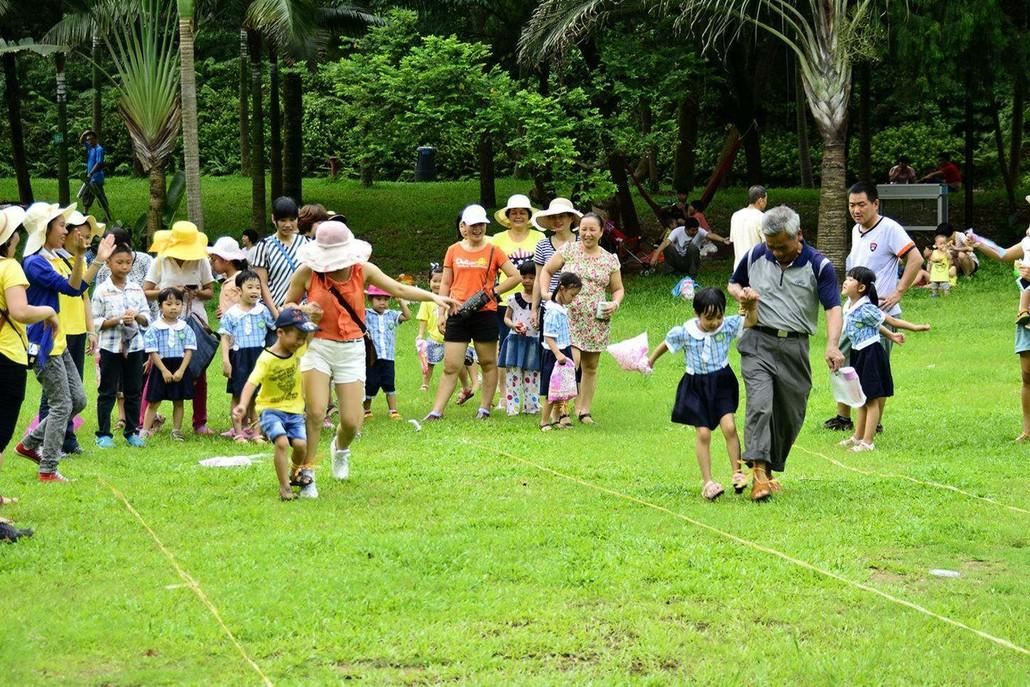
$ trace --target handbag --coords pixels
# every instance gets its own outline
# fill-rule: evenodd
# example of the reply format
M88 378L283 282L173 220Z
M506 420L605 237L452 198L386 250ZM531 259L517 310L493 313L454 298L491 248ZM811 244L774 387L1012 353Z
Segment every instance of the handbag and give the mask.
M365 356L366 368L370 368L374 365L378 358L374 343L363 319L358 317L355 311L345 298L329 285L324 274L319 273L319 278L323 279L326 290L333 295L341 306L358 326L361 332L365 348Z
M564 364L555 363L549 379L548 401L552 403L569 401L577 396L577 390L575 364L567 358Z
M467 319L487 305L492 300L492 296L488 291L488 277L494 251L494 246L491 245L488 261L483 280L483 287L468 297L455 313L453 317L459 320L463 320Z
M207 369L217 352L219 345L219 339L208 326L196 313L190 312L185 321L188 327L193 330L197 344L197 348L192 354L188 367L190 375L195 380L205 375Z

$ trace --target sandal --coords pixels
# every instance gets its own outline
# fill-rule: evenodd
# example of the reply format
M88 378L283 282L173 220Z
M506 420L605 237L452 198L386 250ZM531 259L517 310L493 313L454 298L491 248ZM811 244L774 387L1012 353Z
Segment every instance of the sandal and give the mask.
M1025 443L1030 442L1030 433L1023 432L1015 440L1014 438L1014 443Z
M541 432L548 432L553 431L556 423L543 423L539 425L539 427Z
M456 400L456 404L460 406L463 405L475 395L475 392L472 390L467 390L463 389L459 394Z
M713 501L723 494L724 490L721 484L713 481L709 481L704 484L701 491L702 496L707 500Z
M14 497L8 497L0 496L0 506L12 505L18 503L18 499Z
M310 485L315 479L309 474L304 474L300 471L296 471L290 478L290 485L297 487L304 488Z
M769 489L771 493L780 493L784 490L781 484L777 479L769 477L768 483Z
M735 471L732 477L732 484L735 494L741 494L746 488L748 480L746 475L741 471Z
M420 391L425 392L429 390L429 388L428 384L422 384L420 387Z
M596 423L593 421L591 413L581 413L578 415L578 419L581 424L592 425Z
M563 429L567 429L572 428L573 424L568 414L560 414L558 422L558 428Z
M122 430L125 428L125 424L126 424L124 419L119 419L115 424L115 429L118 430Z

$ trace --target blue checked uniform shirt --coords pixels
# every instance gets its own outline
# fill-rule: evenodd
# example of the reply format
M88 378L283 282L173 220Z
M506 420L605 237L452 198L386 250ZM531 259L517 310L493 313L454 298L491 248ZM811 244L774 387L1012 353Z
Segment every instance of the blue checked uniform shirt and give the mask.
M870 302L867 297L863 297L849 307L845 309L841 341L850 341L852 350L860 350L880 341L879 328L885 320L885 313L878 307Z
M569 326L569 320L566 308L552 301L548 301L545 305L543 328L544 337L551 337L555 339L556 344L559 349L564 349L571 346L571 336ZM543 347L547 348L546 342Z
M219 335L229 334L232 338L232 350L237 351L244 348L264 348L266 335L274 323L271 313L263 304L258 303L250 310L245 312L239 304L234 305L222 315L218 332Z
M725 316L721 326L713 332L706 332L700 328L699 318L695 318L669 331L665 339L666 346L673 353L683 350L687 373L693 375L714 373L727 366L729 352L733 340L740 337L744 329L744 317L737 315Z
M126 279L125 289L120 289L108 280L97 287L92 298L92 310L95 326L98 333L98 345L101 350L118 353L122 351L122 341L128 339L125 351L129 353L144 350L144 334L134 327L127 328L121 323L114 327L101 330L102 323L107 319L120 318L126 309L132 309L149 321L150 313L148 302L141 286ZM133 330L138 333L132 336Z
M172 326L160 318L149 327L144 336L144 348L147 353L157 352L161 359L184 357L186 349L197 350L196 338L193 331L184 320L179 320Z
M366 311L366 326L375 346L377 357L384 360L395 360L395 348L396 328L400 323L401 311L386 310L381 315L369 307Z

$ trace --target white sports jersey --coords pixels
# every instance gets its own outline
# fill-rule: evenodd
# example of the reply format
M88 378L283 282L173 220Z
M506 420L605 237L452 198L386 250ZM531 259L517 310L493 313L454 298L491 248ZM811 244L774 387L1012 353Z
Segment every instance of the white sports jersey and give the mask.
M867 267L876 274L876 290L880 298L888 297L897 290L902 259L910 250L914 249L914 243L902 226L892 219L881 216L879 220L872 228L865 230L857 223L852 229L852 248L846 260L846 269L860 266ZM888 314L898 316L901 312L900 303L891 309Z

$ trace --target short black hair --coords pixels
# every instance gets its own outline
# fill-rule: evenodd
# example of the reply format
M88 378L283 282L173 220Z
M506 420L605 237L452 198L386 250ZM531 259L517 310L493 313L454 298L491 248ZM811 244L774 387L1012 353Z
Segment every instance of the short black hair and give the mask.
M536 265L533 260L529 259L521 263L518 268L519 275L526 276L536 273Z
M166 287L160 291L157 298L157 302L159 305L173 298L183 302L184 298L184 291L176 287Z
M111 235L115 237L115 243L119 245L127 245L131 250L133 249L131 233L128 229L123 226L112 226L105 231L105 235Z
M699 316L704 315L713 316L724 315L726 307L726 297L722 290L714 287L707 287L695 292L693 300L693 306L695 313Z
M235 275L234 282L238 288L242 288L243 284L251 280L256 280L261 281L259 276L256 272L246 269L239 272Z
M950 238L954 233L954 229L952 224L947 222L943 222L938 225L934 233L934 236L942 235Z
M910 163L910 159L907 155L902 155L898 157L898 162L901 164L908 164Z
M682 218L682 226L688 229L695 228L700 228L700 224L699 220L692 216Z
M299 209L295 200L287 196L282 196L273 200L272 209L272 215L274 220L293 219L297 219L299 215Z
M865 194L870 202L875 202L879 200L878 191L876 185L872 183L860 181L852 185L849 189L848 193L851 195Z
M251 243L256 245L259 241L260 237L257 231L253 229L249 228L242 232L242 236L248 238L251 242Z
M704 200L698 199L690 201L690 205L696 210L694 211L702 212L706 209L707 205Z
M120 243L116 241L110 257L121 253L125 253L133 255L134 253L130 245L124 243Z

